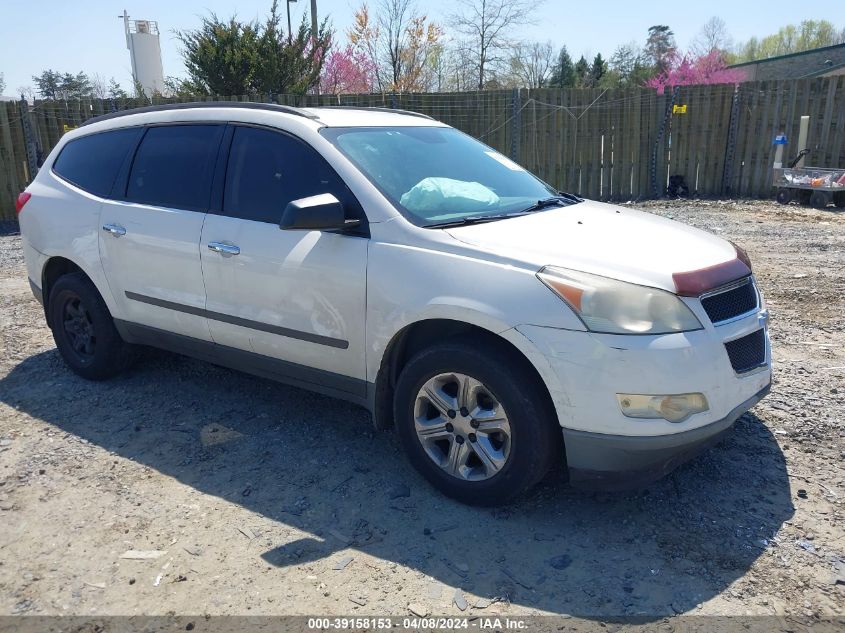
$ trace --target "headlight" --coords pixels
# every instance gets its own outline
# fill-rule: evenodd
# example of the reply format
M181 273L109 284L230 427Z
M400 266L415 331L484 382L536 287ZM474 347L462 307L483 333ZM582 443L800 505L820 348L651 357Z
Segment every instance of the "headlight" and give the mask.
M671 333L701 329L701 324L683 301L673 294L662 290L624 282L592 274L546 266L537 274L538 278L561 298L569 304L590 331L617 334L656 334Z

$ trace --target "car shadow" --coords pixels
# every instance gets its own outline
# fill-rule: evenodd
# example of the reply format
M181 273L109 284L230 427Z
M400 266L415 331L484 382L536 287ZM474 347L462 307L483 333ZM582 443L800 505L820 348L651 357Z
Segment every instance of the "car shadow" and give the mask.
M468 507L441 496L408 466L393 433L374 431L367 411L340 401L169 354L151 352L126 375L103 383L86 382L68 371L54 349L26 358L0 381L0 401L106 449L271 520L306 532L312 536L272 547L260 554L267 563L280 567L327 558L350 547L411 568L474 596L504 600L533 609L585 617L644 616L648 618L689 611L722 591L743 574L766 549L767 542L794 513L784 457L768 428L752 413L745 414L723 442L664 479L637 493L586 493L571 489L559 473L516 504L494 509Z

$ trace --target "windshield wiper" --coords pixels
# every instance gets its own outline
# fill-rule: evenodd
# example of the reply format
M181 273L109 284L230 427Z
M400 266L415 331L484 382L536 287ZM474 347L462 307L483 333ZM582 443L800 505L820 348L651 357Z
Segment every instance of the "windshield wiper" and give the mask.
M568 193L560 192L559 195L539 200L534 204L524 209L508 213L479 216L470 216L446 221L439 223L426 224L424 228L445 228L477 224L495 221L529 214L549 207L556 206L563 207L578 203L584 200Z
M514 214L501 214L481 216L473 216L450 220L438 223L426 224L423 228L445 228L470 225L495 221L519 215L519 213Z
M521 210L517 215L536 212L552 206L558 206L563 207L578 203L584 200L568 193L560 192L559 195L541 199L534 204Z

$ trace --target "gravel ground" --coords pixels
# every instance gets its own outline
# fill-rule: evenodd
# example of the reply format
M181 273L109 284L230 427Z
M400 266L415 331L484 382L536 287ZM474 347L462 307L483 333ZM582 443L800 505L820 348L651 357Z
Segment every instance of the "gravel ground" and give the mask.
M845 508L845 439L842 398L845 391L845 215L757 202L682 202L645 203L645 209L711 230L746 246L771 309L775 375L773 394L743 417L723 443L644 491L622 495L575 492L556 476L517 504L496 510L468 508L439 496L406 465L393 432L373 432L366 412L352 405L172 355L150 351L127 375L105 383L89 383L70 373L60 361L37 304L30 295L17 235L0 237L0 614L410 614L409 605L421 613L479 615L553 613L588 616L712 614L845 615ZM128 550L154 551L145 559L125 558Z

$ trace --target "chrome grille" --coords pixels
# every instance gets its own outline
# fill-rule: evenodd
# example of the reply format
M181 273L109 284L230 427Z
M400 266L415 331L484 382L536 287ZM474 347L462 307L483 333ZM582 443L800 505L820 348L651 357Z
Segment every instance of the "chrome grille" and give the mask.
M713 324L723 322L755 310L758 306L758 294L750 276L742 282L729 288L704 295L701 299L702 306Z

